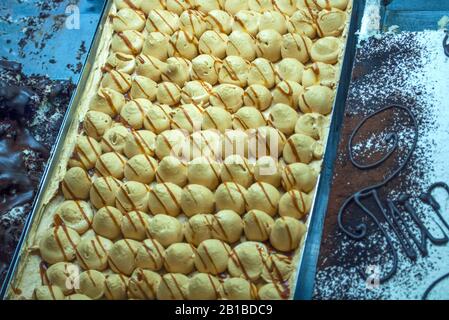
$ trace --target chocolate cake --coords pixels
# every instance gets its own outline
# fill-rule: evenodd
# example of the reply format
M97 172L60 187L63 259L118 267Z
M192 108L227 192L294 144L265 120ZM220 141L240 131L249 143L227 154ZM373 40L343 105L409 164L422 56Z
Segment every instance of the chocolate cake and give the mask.
M53 144L59 131L60 126L73 89L73 83L66 81L53 81L44 76L26 76L22 73L20 64L5 60L0 60L0 179L1 183L0 192L0 248L0 283L3 278L21 233L27 215L29 211Z
M449 173L447 168L449 107L445 94L449 89L449 83L446 70L449 64L447 54L447 35L442 31L428 31L415 33L405 32L397 34L390 33L374 36L362 41L357 51L347 103L333 179L316 278L314 299L430 299L447 298L447 282L443 276L449 271L447 204Z
M93 13L101 11L102 1L91 3L81 3L77 0L27 1L16 0L0 3L0 31L4 45L0 51L0 117L0 175L2 184L0 190L0 256L0 285L3 280L34 198L71 97L74 87L71 77L75 79L79 76L87 50L86 45L91 40L77 33L74 52L62 58L53 51L55 39L66 37L69 30L65 26L67 14L65 9L69 5L78 5L81 12L87 11L85 22L84 34L90 34L89 29L93 33L98 16ZM80 42L79 48L75 47Z

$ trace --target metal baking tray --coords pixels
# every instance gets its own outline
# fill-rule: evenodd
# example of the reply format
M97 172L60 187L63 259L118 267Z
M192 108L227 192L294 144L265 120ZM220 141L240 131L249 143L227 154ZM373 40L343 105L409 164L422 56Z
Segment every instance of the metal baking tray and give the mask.
M329 195L334 163L339 140L341 127L349 85L351 78L353 64L355 55L357 38L356 31L360 26L365 6L366 0L353 0L351 16L347 32L346 46L340 68L340 76L333 108L331 118L330 126L321 170L315 192L313 203L307 223L307 232L303 241L303 248L301 253L297 272L296 289L294 295L294 300L310 300L312 295L315 272L320 246L321 238Z
M346 31L346 45L340 67L340 72L336 95L332 113L329 133L326 143L326 152L315 191L311 211L306 223L308 230L303 240L303 248L299 256L294 295L294 299L305 299L304 291L306 278L310 276L307 271L310 258L320 249L316 245L316 239L321 239L321 232L327 201L332 170L338 139L338 132L341 124L355 49L355 31L359 23L359 17L363 9L365 0L353 0L348 26ZM104 24L114 1L106 1L102 11L102 17L99 22L78 86L67 111L59 134L56 141L54 150L51 156L31 212L28 218L4 283L0 292L0 298L7 299L9 292L15 292L17 277L20 273L29 234L34 224L38 224L45 208L43 201L44 196L52 178L58 169L65 138L68 132L79 124L76 114L77 108L83 95L86 82L90 75L94 64Z

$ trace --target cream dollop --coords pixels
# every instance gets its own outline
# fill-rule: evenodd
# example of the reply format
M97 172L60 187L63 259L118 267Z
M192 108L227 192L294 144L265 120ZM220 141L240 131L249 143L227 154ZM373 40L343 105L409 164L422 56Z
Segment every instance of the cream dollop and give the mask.
M208 54L216 57L220 59L225 58L228 39L228 36L224 33L220 33L214 30L208 30L203 33L199 40L198 47L200 54Z
M288 191L294 189L305 192L309 192L312 191L316 184L317 180L317 173L311 166L301 163L294 163L285 167L285 168L282 174L282 180L281 182L284 189Z
M240 240L243 229L243 223L241 217L235 211L229 210L221 210L214 215L214 219L212 225L212 236L216 239L224 241L231 244L236 242Z
M164 268L169 272L187 274L191 273L194 269L194 248L191 244L185 243L174 243L169 246L166 250L166 254L164 264Z
M284 104L276 104L270 109L270 113L267 120L268 124L269 124L283 133L288 136L294 132L295 125L298 118L298 114L293 108L288 105Z
M256 52L258 57L265 58L272 62L277 62L281 57L281 51L282 37L280 33L274 30L270 29L266 29L259 32L256 37Z
M213 192L209 189L201 185L189 184L184 189L181 198L181 206L184 213L189 217L193 216L197 214L209 214L213 213L214 209L214 203L215 201Z
M152 186L150 190L149 197L148 206L150 211L153 215L166 214L172 216L177 216L181 211L181 205L180 205L182 193L182 189L175 184L168 182L166 183L159 183Z
M221 84L231 84L236 85L240 87L245 87L247 83L247 80L249 68L250 65L248 61L241 57L237 56L227 56L223 61L218 75L218 79Z
M226 271L230 252L231 252L231 247L226 243L221 240L213 239L207 239L201 242L196 250L195 259L195 265L198 271L203 272L210 273L216 275Z
M182 225L176 218L163 214L158 214L149 221L148 230L149 236L158 241L163 247L168 247L172 244L182 242L183 238L183 234Z
M243 100L244 90L238 86L231 84L220 84L222 85L215 86L212 90L212 94L210 100L211 105L216 106L222 107L231 113L234 113L243 106Z
M248 86L244 94L244 104L247 106L253 106L262 111L263 111L270 107L272 102L272 95L269 89L267 89L264 85L258 84L253 84Z
M273 246L275 248L280 251L287 252L295 249L298 247L301 240L306 231L306 227L303 223L296 219L291 217L281 217L276 220L271 229L270 238L270 242Z
M231 33L228 38L226 53L229 56L237 56L241 57L246 60L250 61L254 60L256 56L255 39L249 34L243 31L236 30Z
M267 213L272 216L276 215L280 196L279 191L275 187L270 184L262 182L256 182L249 188L246 195L247 205L247 209L250 210L254 209L261 210Z
M146 30L151 33L152 32L160 32L168 35L172 35L176 31L179 29L179 18L176 13L165 10L158 9L154 9L149 11L146 23Z

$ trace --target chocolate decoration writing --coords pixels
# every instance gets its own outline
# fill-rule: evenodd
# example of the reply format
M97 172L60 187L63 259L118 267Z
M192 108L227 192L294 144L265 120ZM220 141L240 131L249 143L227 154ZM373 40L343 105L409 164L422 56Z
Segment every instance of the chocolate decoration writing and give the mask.
M436 286L445 280L449 278L449 273L442 276L433 282L426 290L422 297L422 300L427 300L427 299L429 295L434 289Z
M386 142L392 144L381 159L370 164L362 164L355 159L353 151L353 142L358 133L367 121L390 109L397 109L406 113L410 119L413 132L413 141L408 152L399 167L382 181L373 185L364 188L356 192L345 200L338 213L338 224L341 231L353 240L360 241L367 238L368 225L364 221L356 226L354 231L345 226L343 217L350 205L355 204L358 209L370 219L386 241L389 254L392 258L392 267L380 277L379 282L381 284L389 280L396 274L398 267L398 252L393 245L393 234L399 242L400 246L408 258L415 261L420 253L423 257L428 255L427 244L428 240L435 245L443 245L448 243L449 239L441 226L437 224L443 234L441 238L434 237L419 216L411 204L409 195L401 195L396 201L389 198L383 199L379 196L379 190L391 182L407 165L416 148L418 140L418 128L416 119L412 112L405 106L391 105L378 110L364 118L351 133L348 144L348 152L350 160L353 166L360 170L370 170L378 167L388 160L393 153L397 150L399 145L398 134L393 132L386 135ZM444 226L449 230L449 226L444 220L439 210L440 206L431 193L438 188L442 188L449 193L449 187L444 183L439 182L431 186L419 199L424 203L430 205ZM363 201L368 199L374 200L375 206L393 232L391 235L376 216L374 211L368 208ZM403 212L407 213L420 233L419 239L405 221ZM360 273L364 279L368 279L368 275L364 271L359 269ZM418 252L414 249L414 245L418 248Z
M446 29L446 34L444 38L443 43L444 51L447 57L448 56L449 58L449 31L447 30Z

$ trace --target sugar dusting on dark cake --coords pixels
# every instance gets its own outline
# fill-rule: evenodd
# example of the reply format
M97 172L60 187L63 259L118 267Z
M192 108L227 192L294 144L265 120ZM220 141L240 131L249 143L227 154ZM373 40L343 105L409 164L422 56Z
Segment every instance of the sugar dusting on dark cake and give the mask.
M44 76L33 75L25 76L21 70L21 65L10 61L0 60L0 221L0 282L3 277L19 238L26 218L30 210L33 199L61 124L73 90L73 83L65 81L53 81Z
M447 163L449 151L449 99L444 96L449 90L449 64L442 45L445 32L430 32L389 34L369 38L361 43L358 49L346 108L337 160L335 165L332 190L323 235L316 279L314 298L329 299L368 299L372 298L391 299L420 299L425 291L434 280L449 271L449 243L442 241L437 245L428 241L420 250L412 238L421 239L421 231L405 208L406 199L434 238L444 239L444 233L449 235L449 231L428 204L420 198L433 183L441 181L449 184L449 167ZM355 234L366 231L366 235L357 240L348 236L338 224L338 214L345 200L359 190L381 183L402 166L411 152L410 160L399 173L384 186L377 188L378 197L385 207L389 199L399 208L397 232L379 210L374 197L367 197L363 202L369 212L374 213L374 219L354 205L349 206L341 215L344 228ZM350 161L348 147L349 138L360 121L377 110L391 105L400 105L407 109L391 108L368 119L354 138L351 150L354 156L354 161L363 165L375 163L382 158L397 144L390 157L374 168L367 170L358 168ZM449 211L448 195L439 188L431 193L442 207L442 214L447 218ZM442 283L440 288L435 288L432 298L437 298L446 292L449 284ZM385 282L379 284L372 280L384 277L391 271L395 271ZM416 148L412 149L416 129L418 138ZM414 128L412 117L416 120L417 128ZM397 253L397 267L394 262ZM403 110L409 110L412 116Z

